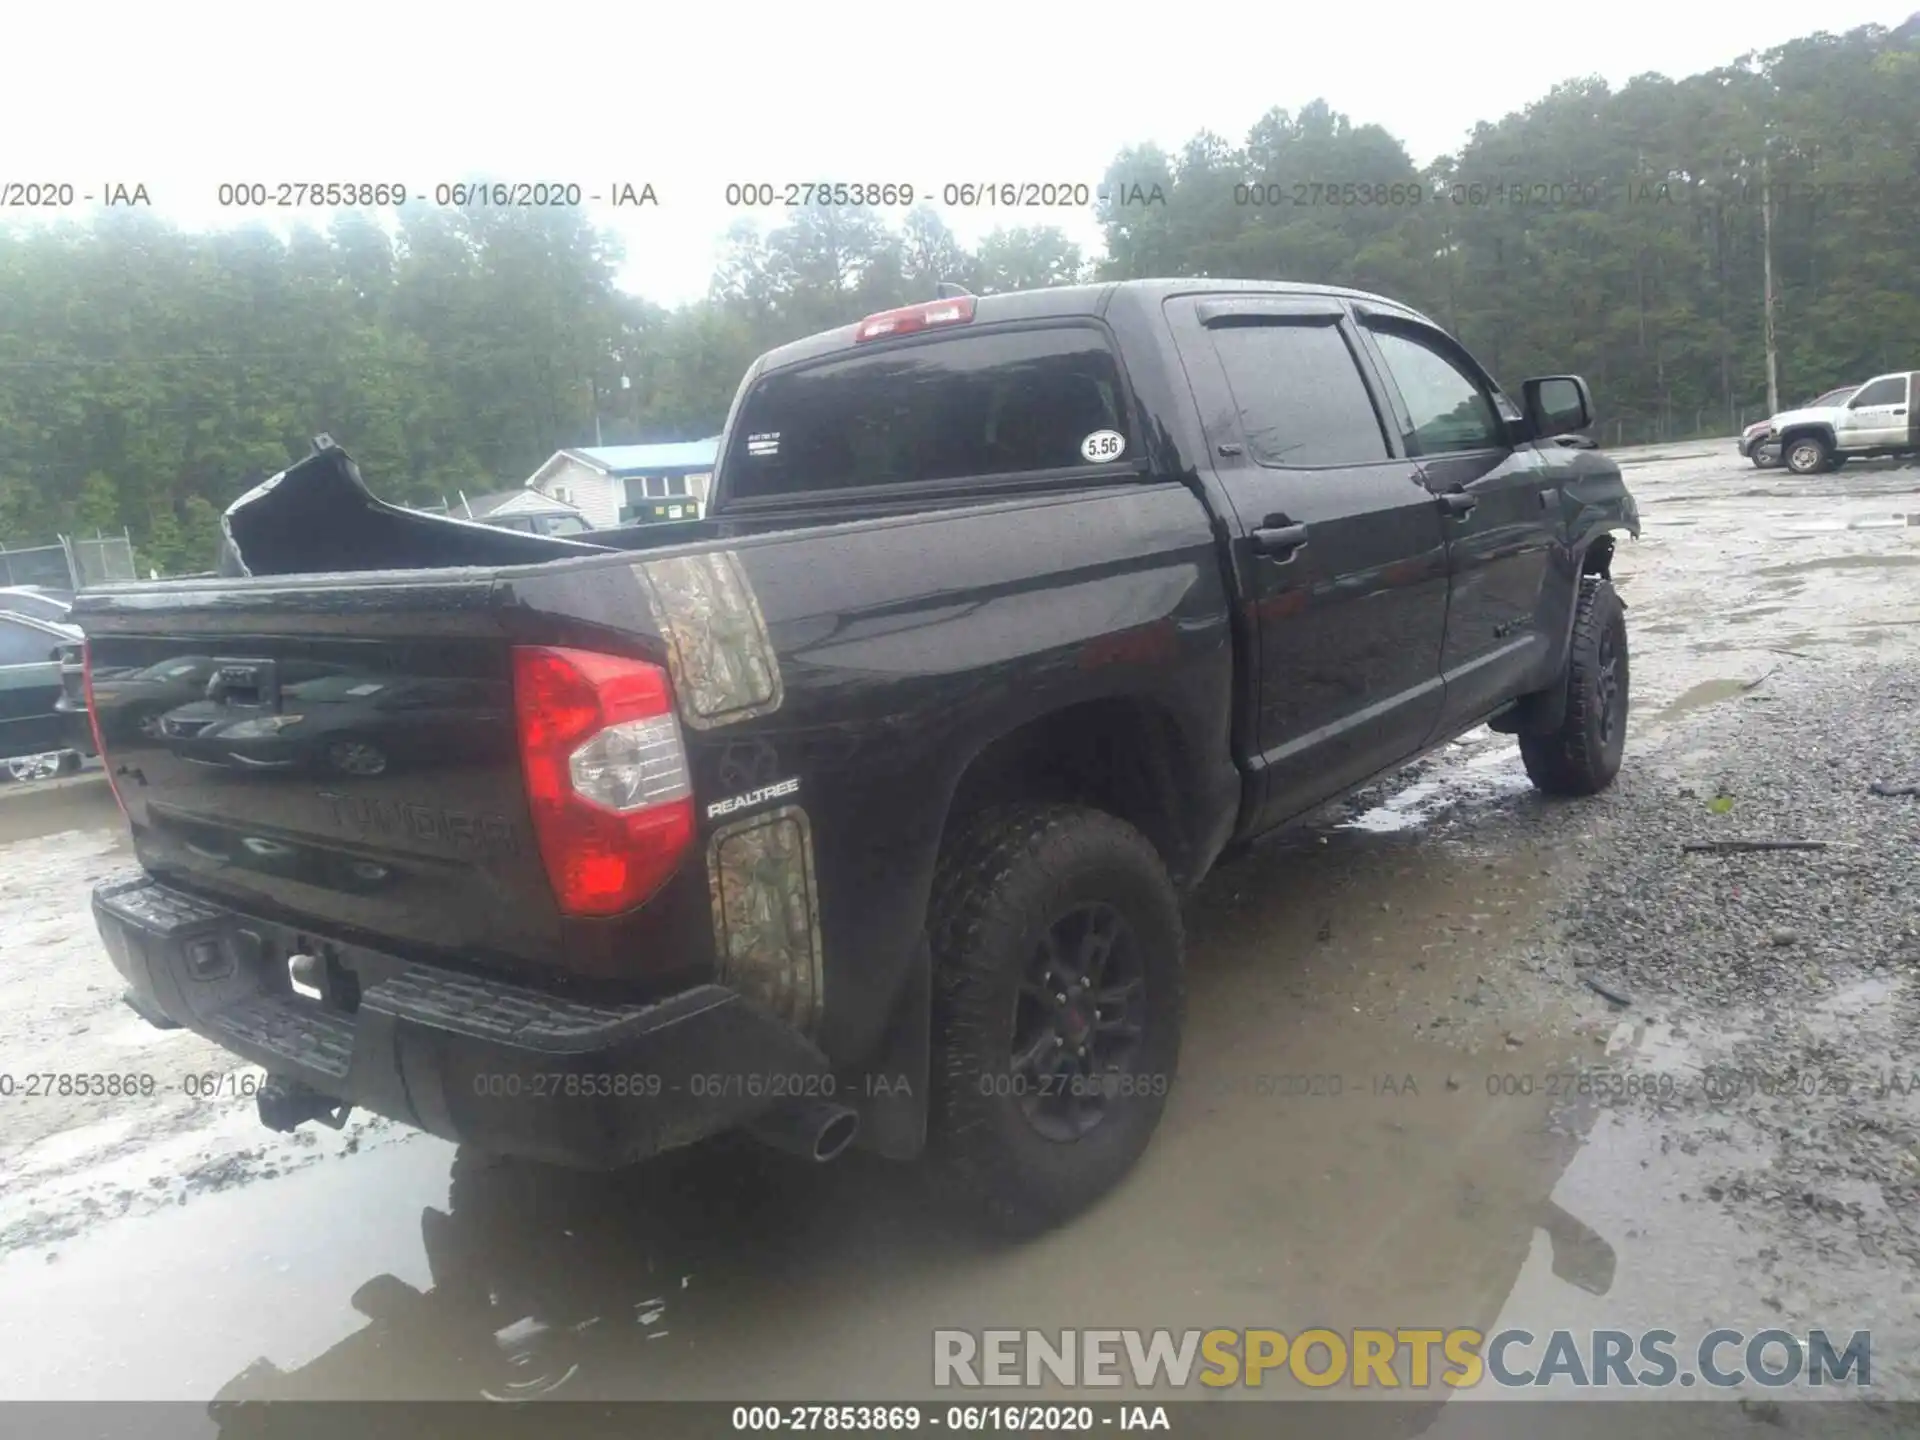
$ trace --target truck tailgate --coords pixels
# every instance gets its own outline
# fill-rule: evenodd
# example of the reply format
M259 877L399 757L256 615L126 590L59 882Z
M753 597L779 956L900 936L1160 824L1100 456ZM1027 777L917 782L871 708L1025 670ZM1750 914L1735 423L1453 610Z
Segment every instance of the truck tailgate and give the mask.
M268 915L323 917L328 925L436 950L551 961L559 947L560 920L531 825L517 748L510 643L489 603L493 580L486 572L450 571L403 579L340 576L220 585L176 584L89 598L82 621L89 638L93 706L106 756L144 864L154 873Z

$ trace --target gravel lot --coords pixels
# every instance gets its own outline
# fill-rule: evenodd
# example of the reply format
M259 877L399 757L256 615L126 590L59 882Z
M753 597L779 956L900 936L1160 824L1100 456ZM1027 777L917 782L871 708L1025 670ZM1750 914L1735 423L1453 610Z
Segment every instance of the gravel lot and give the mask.
M1604 1305L1576 1305L1581 1324L1679 1327L1680 1322L1873 1332L1874 1385L1886 1398L1920 1397L1920 1059L1916 1060L1920 797L1875 793L1920 782L1920 666L1798 662L1740 697L1677 722L1602 802L1589 808L1547 942L1531 953L1542 977L1570 991L1595 985L1626 1004L1607 1003L1615 1025L1586 1060L1599 1074L1561 1086L1560 1109L1584 1140L1549 1200L1606 1240ZM1568 1292L1538 1273L1519 1282L1497 1325L1568 1325ZM1747 842L1818 842L1819 850L1686 851Z
M1718 444L1622 455L1648 529L1615 563L1633 638L1634 717L1621 781L1595 802L1547 803L1529 792L1510 741L1481 731L1217 873L1193 904L1189 1067L1149 1158L1119 1194L1080 1224L1007 1256L945 1230L908 1174L865 1162L565 1180L513 1171L356 1116L346 1131L276 1137L254 1125L241 1068L184 1032L156 1033L121 1008L84 904L95 878L128 862L109 801L15 824L0 798L0 1049L7 1069L129 1070L161 1077L154 1097L0 1100L0 1284L16 1301L0 1319L0 1395L207 1396L243 1372L275 1393L474 1395L473 1355L514 1307L583 1320L627 1308L626 1329L574 1352L570 1395L737 1395L749 1375L778 1395L842 1394L914 1397L926 1391L927 1330L935 1325L1443 1324L1872 1330L1877 1393L1920 1400L1920 1001L1920 792L1920 696L1920 468L1859 465L1811 480L1754 471ZM346 1297L383 1275L421 1294L404 1323L368 1320ZM1278 1101L1254 1076L1344 1075L1341 1099ZM166 1324L115 1307L120 1284L182 1297ZM1820 849L1688 853L1684 845L1753 840L1819 842ZM186 1075L222 1077L210 1098L184 1094Z

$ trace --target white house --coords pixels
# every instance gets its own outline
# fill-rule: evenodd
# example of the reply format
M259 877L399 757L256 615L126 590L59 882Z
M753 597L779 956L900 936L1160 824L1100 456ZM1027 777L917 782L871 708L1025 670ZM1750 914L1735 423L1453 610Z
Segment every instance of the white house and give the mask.
M721 437L712 438L684 443L593 447L561 450L542 465L526 483L527 488L579 510L598 529L626 524L698 518L704 512Z

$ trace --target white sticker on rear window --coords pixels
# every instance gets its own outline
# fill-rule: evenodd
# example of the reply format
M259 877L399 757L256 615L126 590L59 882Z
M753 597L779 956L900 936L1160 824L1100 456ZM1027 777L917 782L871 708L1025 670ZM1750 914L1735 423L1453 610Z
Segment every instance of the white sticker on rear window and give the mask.
M1105 429L1090 433L1081 443L1080 452L1085 460L1095 463L1108 463L1121 457L1126 447L1125 437L1117 431Z
M747 443L748 455L758 457L769 457L777 455L779 450L780 432L767 432L748 435Z

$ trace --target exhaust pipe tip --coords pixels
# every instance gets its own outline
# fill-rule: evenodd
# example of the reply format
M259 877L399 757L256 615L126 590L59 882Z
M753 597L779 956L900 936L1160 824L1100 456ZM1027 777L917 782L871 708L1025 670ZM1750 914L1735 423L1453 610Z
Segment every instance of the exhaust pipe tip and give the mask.
M814 1158L818 1163L825 1163L834 1159L850 1147L857 1136L859 1128L859 1116L849 1108L825 1122L816 1136L813 1152Z
M826 1163L840 1156L857 1138L860 1123L858 1113L847 1106L822 1101L778 1108L756 1119L745 1127L748 1134L761 1143L815 1163Z

